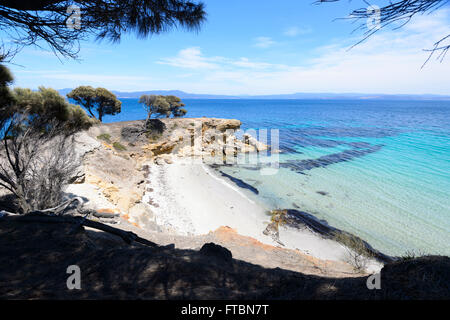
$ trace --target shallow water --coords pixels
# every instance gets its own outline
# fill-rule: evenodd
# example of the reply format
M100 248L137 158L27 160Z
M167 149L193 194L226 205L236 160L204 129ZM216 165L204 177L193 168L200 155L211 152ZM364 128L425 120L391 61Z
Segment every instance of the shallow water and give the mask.
M189 117L201 117L236 118L242 121L244 130L252 128L280 129L280 148L283 152L279 157L280 167L275 175L263 176L257 169L261 166L243 166L221 167L222 172L241 179L259 191L254 196L271 208L295 208L309 212L333 226L358 235L377 249L392 255L400 255L408 251L450 255L450 101L376 101L306 100L185 100ZM105 121L119 121L141 119L145 116L142 108L135 99L123 99L122 113L114 117L108 117ZM273 161L277 158L261 157L262 161Z

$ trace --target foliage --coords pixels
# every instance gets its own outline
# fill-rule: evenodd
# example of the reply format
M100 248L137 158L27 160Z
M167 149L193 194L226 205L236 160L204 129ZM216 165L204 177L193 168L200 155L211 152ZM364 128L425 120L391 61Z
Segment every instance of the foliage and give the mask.
M145 109L147 113L147 120L146 122L147 124L153 115L157 117L164 117L168 118L172 115L174 117L180 117L184 116L188 112L183 108L185 105L180 98L172 95L165 96L161 95L142 95L139 100L139 103L143 104Z
M68 98L72 99L86 108L86 109L93 118L97 118L94 114L94 110L98 115L98 120L101 122L104 115L114 115L121 112L121 101L117 99L115 95L106 89L104 88L94 88L90 86L81 86L76 88L66 95Z
M403 261L406 261L415 259L420 257L425 256L425 253L424 253L420 251L408 250L399 258Z
M374 19L374 11L363 8L353 10L346 19L358 20L362 22L357 29L368 30L364 32L364 37L358 44L362 42L383 28L392 24L396 24L396 28L401 27L410 22L414 16L421 14L431 13L448 3L448 0L397 0L395 1L390 1L380 8L379 15L379 24L367 29L367 19ZM438 52L438 59L443 59L450 48L450 34L442 36L439 41L437 38L433 48L429 49L430 54L425 63L431 58L434 53ZM337 2L341 0L317 0L318 3L331 2Z
M163 95L142 95L139 100L139 103L143 105L147 113L147 122L154 114L158 117L164 117L162 116L169 117L170 115L170 105Z
M123 151L127 150L126 147L119 142L114 142L113 145L114 148L119 151Z
M60 54L65 57L76 58L79 50L79 41L93 36L99 39L107 39L113 42L118 42L123 34L136 33L140 38L168 31L179 26L189 30L198 29L206 17L203 3L189 0L96 0L0 0L0 26L19 48L31 44L39 46L44 42L56 54ZM71 5L80 8L80 29L67 28L67 22L75 22L72 15L74 10L67 10Z
M0 99L3 103L0 106L0 185L12 193L16 198L22 213L43 209L49 206L57 205L60 200L62 187L72 178L77 165L74 161L75 157L73 150L73 134L80 130L89 128L93 123L81 107L69 103L54 89L41 87L36 91L21 88L9 89L8 85L12 80L5 71L5 67L1 66L0 71L2 68L0 84L2 88Z
M171 114L175 117L181 117L185 116L187 112L188 111L183 108L185 105L186 104L182 103L180 98L172 95L170 95L165 97L166 101L169 103L169 107Z
M102 133L104 134L99 134L101 135L97 136L97 140L98 139L108 142L106 143L110 143L111 141L111 135L106 133Z
M287 213L287 210L272 210L267 212L267 213L271 218L271 222L276 224L278 228L281 225L285 224L286 222L285 218Z

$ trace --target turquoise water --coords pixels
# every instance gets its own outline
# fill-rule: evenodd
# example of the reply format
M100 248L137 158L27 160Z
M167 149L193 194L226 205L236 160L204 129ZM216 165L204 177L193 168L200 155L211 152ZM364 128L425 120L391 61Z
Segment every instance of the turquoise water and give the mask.
M420 253L450 255L450 101L352 101L329 100L185 100L189 117L217 117L241 119L244 129L280 129L280 148L283 152L279 156L280 167L275 175L265 176L258 171L259 166L244 165L220 168L224 172L241 179L259 190L257 198L271 208L294 208L311 213L335 227L357 234L377 249L392 255L400 255L408 251ZM114 117L108 117L105 121L117 121L141 119L145 117L142 107L133 99L123 99L122 113ZM268 156L261 158L266 161L275 159Z

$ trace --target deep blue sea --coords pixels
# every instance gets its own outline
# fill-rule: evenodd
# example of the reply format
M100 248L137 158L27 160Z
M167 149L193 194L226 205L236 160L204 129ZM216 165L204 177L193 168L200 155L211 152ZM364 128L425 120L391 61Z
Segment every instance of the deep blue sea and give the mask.
M280 129L280 168L275 175L265 176L247 166L235 166L222 168L226 173L241 179L259 190L258 199L271 208L296 208L310 213L336 227L360 236L374 247L388 254L401 255L407 252L450 255L450 101L312 100L184 100L189 117L201 117L234 118L243 121L242 129ZM122 113L113 117L105 117L105 122L145 119L145 112L135 99L122 99Z

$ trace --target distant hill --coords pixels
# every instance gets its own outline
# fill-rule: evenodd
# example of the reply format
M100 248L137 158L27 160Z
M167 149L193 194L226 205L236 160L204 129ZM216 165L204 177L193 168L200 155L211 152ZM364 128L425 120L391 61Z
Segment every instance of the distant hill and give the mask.
M119 98L138 98L142 95L146 94L165 95L174 95L184 99L274 99L272 100L281 99L320 100L320 99L327 100L446 100L450 101L450 95L420 94L416 95L412 94L375 94L353 93L299 93L287 94L265 95L242 95L238 96L228 95L201 94L189 93L178 90L162 90L142 91L128 92L116 91L112 91ZM64 96L73 89L65 88L58 91Z

